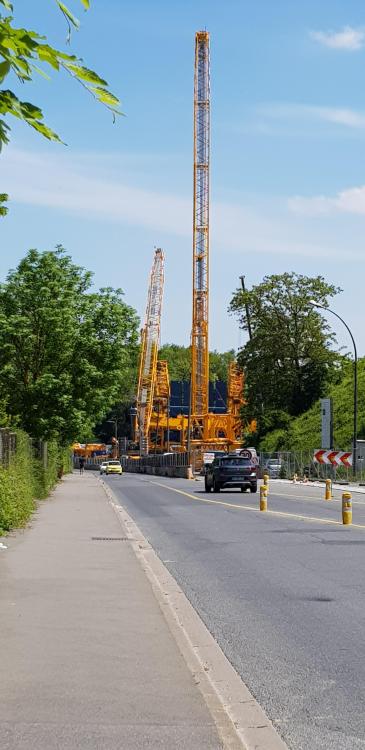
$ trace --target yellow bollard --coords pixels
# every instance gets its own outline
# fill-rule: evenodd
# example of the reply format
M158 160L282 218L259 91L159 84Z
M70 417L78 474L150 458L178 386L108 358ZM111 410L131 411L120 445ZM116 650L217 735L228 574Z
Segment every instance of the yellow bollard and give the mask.
M332 498L332 483L331 479L326 479L325 486L325 500L331 500Z
M268 474L264 474L263 476L264 486L266 486L268 490L269 488L269 476Z
M345 491L342 495L342 521L344 525L352 525L352 498L351 493Z
M267 511L267 493L268 489L266 485L262 485L260 488L260 511Z

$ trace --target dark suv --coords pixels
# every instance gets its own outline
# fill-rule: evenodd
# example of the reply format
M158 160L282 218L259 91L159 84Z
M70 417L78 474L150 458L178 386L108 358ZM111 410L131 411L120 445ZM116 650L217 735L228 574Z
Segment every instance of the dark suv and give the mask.
M251 453L248 451L243 451L244 455L228 454L215 458L211 464L206 467L205 480L205 490L208 492L213 491L219 493L221 489L239 487L242 493L249 488L252 493L257 492L257 464Z

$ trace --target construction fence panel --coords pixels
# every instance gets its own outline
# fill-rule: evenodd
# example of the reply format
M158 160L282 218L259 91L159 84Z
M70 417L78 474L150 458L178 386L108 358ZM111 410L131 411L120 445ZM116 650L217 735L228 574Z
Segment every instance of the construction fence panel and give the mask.
M261 473L264 474L266 470L270 475L270 466L275 467L275 474L279 478L283 478L292 479L295 474L299 477L307 477L314 480L324 480L329 478L333 481L349 481L352 477L352 470L345 467L337 467L330 464L320 464L314 461L314 451L302 450L304 451L293 451L259 452L259 462ZM363 471L361 466L358 479L362 480Z
M0 466L7 469L12 458L15 457L17 450L17 433L7 428L0 428ZM29 454L32 458L39 459L42 463L44 468L47 469L48 465L48 445L46 441L38 440L28 437L24 438L28 441Z

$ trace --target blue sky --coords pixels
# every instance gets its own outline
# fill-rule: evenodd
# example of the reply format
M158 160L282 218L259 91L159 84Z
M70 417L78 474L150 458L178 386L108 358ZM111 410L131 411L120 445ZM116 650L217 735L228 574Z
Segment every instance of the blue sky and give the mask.
M147 283L155 245L165 248L166 278L162 340L188 345L191 325L192 188L192 116L194 31L206 27L211 33L212 106L211 231L211 348L237 348L244 339L226 309L242 272L248 285L259 283L264 274L294 271L308 275L320 274L344 290L332 304L353 330L360 354L365 355L365 331L360 313L365 273L364 231L365 227L365 15L358 0L301 0L225 0L146 1L93 0L90 12L84 15L78 2L67 2L82 20L81 31L72 35L71 48L108 80L112 91L120 97L125 116L113 124L111 116L66 76L53 76L52 84L42 78L20 90L21 97L42 105L47 121L69 145L48 144L23 125L13 122L12 142L0 157L0 192L7 190L12 198L10 214L0 225L0 278L32 247L48 249L61 242L77 262L94 271L96 286L122 286L126 299L143 317ZM52 0L15 1L17 23L44 32L57 47L65 47L66 27ZM340 344L348 345L346 335L331 316Z

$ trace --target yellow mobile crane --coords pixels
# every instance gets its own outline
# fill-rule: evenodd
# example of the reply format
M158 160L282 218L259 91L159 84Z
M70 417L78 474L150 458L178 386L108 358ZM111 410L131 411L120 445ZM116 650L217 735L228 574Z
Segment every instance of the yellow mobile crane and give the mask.
M158 362L157 362L160 339L160 329L164 282L164 255L162 249L158 248L155 252L150 278L144 326L141 333L141 347L136 404L136 412L134 424L134 439L139 445L140 455L147 455L149 451L149 438L151 418L153 409L157 375Z
M242 447L240 409L243 403L244 376L236 362L229 367L227 412L223 414L209 413L209 191L210 169L210 39L208 31L198 31L195 36L194 107L194 187L193 210L193 305L191 347L191 363L190 415L182 414L169 419L169 405L170 387L167 363L158 361L158 352L163 285L163 252L157 249L151 275L145 324L142 334L142 349L140 362L137 403L136 437L139 441L141 454L146 454L154 444L155 451L169 450L169 440L165 438L170 429L178 432L180 437L178 449L183 451L190 447L195 454L195 465L199 464L203 452L215 450L234 450Z
M243 373L235 363L230 367L228 381L228 395L227 414L214 414L209 412L209 243L210 167L210 37L208 31L198 31L195 37L194 110L194 169L193 226L193 306L191 348L192 369L191 374L191 439L189 443L199 454L206 450L222 449L229 450L242 447L239 413L243 400Z

